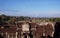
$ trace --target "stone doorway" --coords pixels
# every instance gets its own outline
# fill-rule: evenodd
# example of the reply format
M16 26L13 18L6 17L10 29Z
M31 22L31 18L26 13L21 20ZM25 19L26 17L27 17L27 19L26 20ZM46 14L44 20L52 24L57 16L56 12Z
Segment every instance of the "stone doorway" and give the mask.
M33 35L29 33L23 33L23 34L22 38L33 38Z

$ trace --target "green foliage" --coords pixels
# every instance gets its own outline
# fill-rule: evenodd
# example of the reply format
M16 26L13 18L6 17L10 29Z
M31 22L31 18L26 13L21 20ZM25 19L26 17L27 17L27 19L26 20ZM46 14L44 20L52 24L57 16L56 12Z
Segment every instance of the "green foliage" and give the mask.
M13 24L17 21L24 21L28 20L26 21L32 20L33 23L33 21L36 22L40 22L38 23L45 21L47 21L58 22L56 21L60 22L60 18L32 18L31 20L31 17L26 17L22 16L18 17L19 16L15 17L17 16L12 16L0 15L0 24L4 24L6 22L10 23L8 24ZM34 19L35 19L35 20L34 21Z
M60 18L49 18L49 21L58 22L60 22Z

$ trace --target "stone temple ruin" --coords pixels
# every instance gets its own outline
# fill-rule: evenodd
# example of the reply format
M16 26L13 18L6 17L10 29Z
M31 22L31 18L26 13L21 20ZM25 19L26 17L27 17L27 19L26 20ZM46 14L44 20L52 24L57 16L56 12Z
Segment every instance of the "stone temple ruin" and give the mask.
M4 37L5 38L44 38L42 37L49 38L46 36L50 36L53 37L54 31L54 26L53 28L54 24L52 23L47 22L45 23L38 23L26 22L17 22L16 25L10 26L6 25L2 26L0 24L0 35Z

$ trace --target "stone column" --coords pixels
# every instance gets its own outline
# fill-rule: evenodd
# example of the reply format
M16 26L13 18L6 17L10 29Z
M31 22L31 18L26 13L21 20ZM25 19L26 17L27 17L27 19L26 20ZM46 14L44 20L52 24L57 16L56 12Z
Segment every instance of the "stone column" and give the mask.
M7 31L5 34L6 34L6 38L8 38L7 34L8 35Z
M12 38L13 38L13 32L12 34Z
M18 37L18 32L16 32L16 38L18 38L17 35Z
M3 32L1 34L3 37Z
M28 34L27 37L28 38L29 38Z
M24 38L24 36L21 37Z
M10 38L9 34L8 33L8 38Z
M30 38L29 34L28 36L27 34L27 38Z

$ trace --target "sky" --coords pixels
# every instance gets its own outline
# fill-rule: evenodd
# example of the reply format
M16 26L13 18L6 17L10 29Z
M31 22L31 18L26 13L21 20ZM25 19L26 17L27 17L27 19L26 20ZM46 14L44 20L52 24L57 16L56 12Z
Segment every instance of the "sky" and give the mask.
M60 17L60 0L0 0L0 15L3 14L13 16L24 16L37 17Z

